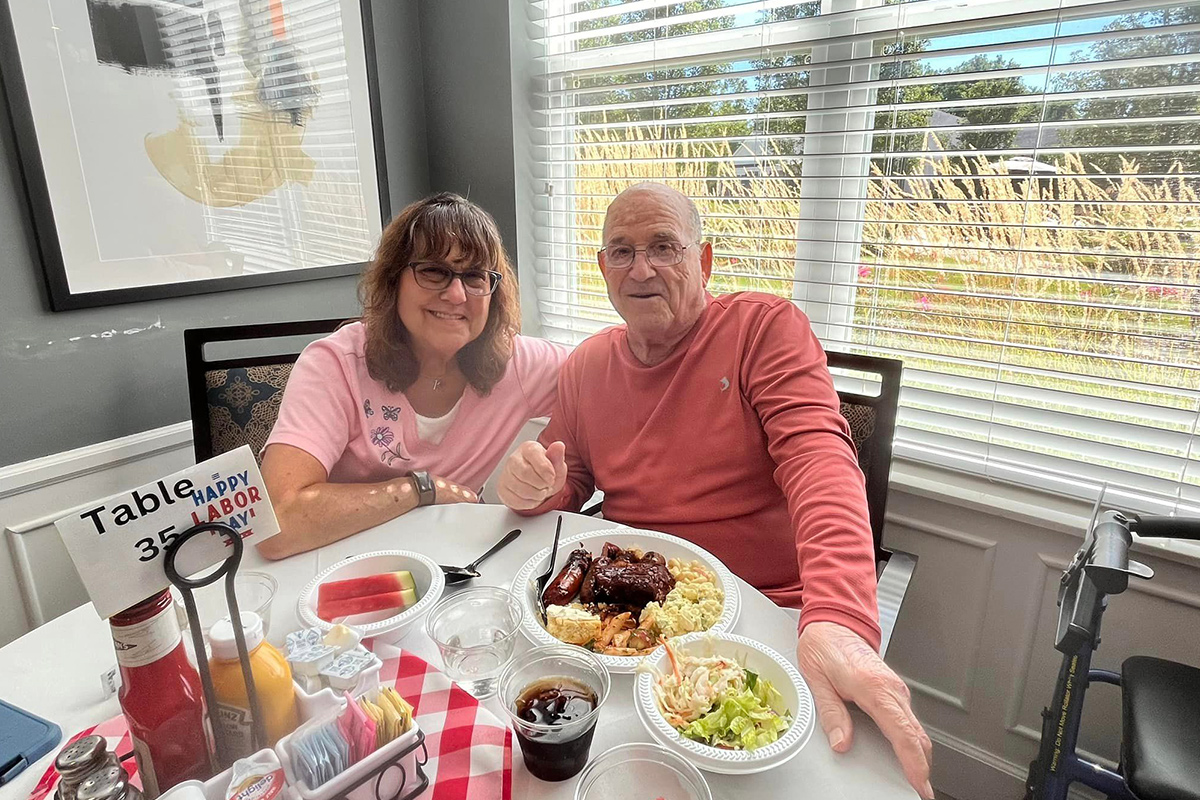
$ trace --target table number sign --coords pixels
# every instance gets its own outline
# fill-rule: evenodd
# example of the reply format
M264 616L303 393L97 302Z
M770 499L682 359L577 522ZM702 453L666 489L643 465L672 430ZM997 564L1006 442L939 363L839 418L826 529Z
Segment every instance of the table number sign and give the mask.
M254 544L280 532L257 462L249 446L243 446L138 488L88 505L55 523L98 614L104 619L170 586L163 567L164 551L187 529L205 522L223 522ZM193 574L225 559L230 545L218 532L197 536L181 548L176 562L183 574Z

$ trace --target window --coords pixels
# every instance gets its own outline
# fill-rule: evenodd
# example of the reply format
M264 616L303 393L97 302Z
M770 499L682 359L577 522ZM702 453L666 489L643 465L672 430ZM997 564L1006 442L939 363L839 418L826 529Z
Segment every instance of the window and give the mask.
M761 291L791 298L807 313L827 348L902 358L906 367L896 454L1093 499L1105 483L1131 506L1200 511L1200 459L1194 438L1200 413L1200 198L1200 3L972 0L774 2L770 0L544 0L528 3L536 83L532 129L536 295L543 331L571 343L617 320L594 262L604 210L615 193L641 179L666 181L697 201L716 254L712 292Z

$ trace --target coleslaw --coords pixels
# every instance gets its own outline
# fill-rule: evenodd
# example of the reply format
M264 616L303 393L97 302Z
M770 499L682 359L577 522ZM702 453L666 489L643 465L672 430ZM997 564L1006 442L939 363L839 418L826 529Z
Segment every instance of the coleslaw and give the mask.
M772 743L791 726L791 712L775 710L782 702L782 696L768 681L735 660L722 656L701 656L677 652L668 640L663 643L671 670L663 673L650 666L638 667L656 672L653 687L657 703L666 720L683 736L718 748L752 750Z

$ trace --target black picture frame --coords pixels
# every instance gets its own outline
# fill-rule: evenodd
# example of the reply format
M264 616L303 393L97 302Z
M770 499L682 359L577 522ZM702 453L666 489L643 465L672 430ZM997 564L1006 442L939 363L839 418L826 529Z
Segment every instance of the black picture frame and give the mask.
M28 207L51 310L56 312L331 278L359 274L365 265L361 262L293 270L96 291L71 292L49 189L17 44L10 3L27 0L0 0L0 100L9 110L24 197ZM370 116L371 120L381 227L391 219L391 206L389 193L371 0L359 0Z

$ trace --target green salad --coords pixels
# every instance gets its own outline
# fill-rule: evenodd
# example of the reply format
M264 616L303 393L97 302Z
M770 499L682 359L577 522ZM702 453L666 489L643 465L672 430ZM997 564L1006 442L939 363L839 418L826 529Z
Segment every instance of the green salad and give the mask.
M782 696L768 681L731 659L719 656L702 657L676 652L669 641L663 644L672 670L654 676L654 691L660 710L669 723L685 737L719 748L751 751L775 742L791 725L791 713L776 711L782 704Z

